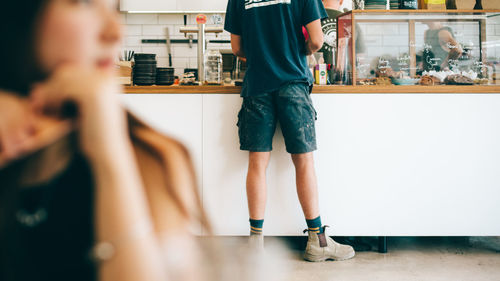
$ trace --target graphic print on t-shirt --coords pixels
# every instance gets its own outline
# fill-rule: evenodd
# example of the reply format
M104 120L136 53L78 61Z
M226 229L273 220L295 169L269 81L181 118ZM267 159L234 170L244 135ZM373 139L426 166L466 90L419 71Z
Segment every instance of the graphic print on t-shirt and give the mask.
M280 4L291 4L291 0L245 0L245 8L246 10L254 8L268 6Z
M329 52L332 52L334 48L335 50L336 44L336 28L337 30L336 23L336 19L334 18L329 18L327 19L322 21L322 29L324 37L324 49Z

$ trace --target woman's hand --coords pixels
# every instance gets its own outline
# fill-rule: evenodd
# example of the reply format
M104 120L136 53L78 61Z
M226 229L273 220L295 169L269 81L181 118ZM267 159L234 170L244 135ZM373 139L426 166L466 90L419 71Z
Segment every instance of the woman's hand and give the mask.
M23 143L35 133L36 127L35 119L25 100L11 93L4 92L0 92L0 162L3 161L17 158L24 150Z
M99 280L165 280L166 273L162 263L162 255L154 233L147 199L131 141L128 132L125 113L119 101L119 88L111 74L94 69L88 69L72 65L59 68L48 81L37 86L32 93L33 105L36 110L61 116L68 101L75 106L78 130L81 149L86 156L92 169L95 186L95 218L94 222L96 241L113 244L114 254L112 260L103 262L99 267Z
M78 123L80 135L80 145L83 152L92 160L111 159L118 151L128 139L125 113L121 106L118 94L121 90L110 73L93 68L86 68L75 65L60 66L46 82L35 86L31 94L32 105L35 110L42 113L62 117L69 105L76 110L76 119Z

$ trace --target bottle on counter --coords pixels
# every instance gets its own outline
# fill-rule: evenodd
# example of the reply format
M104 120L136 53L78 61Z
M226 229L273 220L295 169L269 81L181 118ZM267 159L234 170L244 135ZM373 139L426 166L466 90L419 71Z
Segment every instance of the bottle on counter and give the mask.
M456 0L447 0L446 3L446 8L449 9L457 9L456 2Z
M358 10L364 10L365 6L365 0L353 0L353 9Z
M321 63L321 64L316 65L315 72L315 80L316 84L321 85L326 85L327 83L327 66L325 63Z
M222 55L219 50L211 49L206 52L204 60L205 74L205 79L204 83L211 85L222 85Z
M482 10L483 8L482 4L482 0L476 0L476 3L474 7L474 10Z

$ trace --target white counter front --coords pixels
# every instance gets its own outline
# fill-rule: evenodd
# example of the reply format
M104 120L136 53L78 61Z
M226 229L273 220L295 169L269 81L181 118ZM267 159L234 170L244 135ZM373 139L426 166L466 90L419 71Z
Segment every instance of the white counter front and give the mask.
M318 150L314 153L319 185L322 221L332 227L333 235L348 236L458 236L500 235L500 95L492 93L430 94L313 94L312 99L318 112L317 131ZM245 186L248 153L239 150L236 122L241 100L238 94L178 94L125 94L122 99L131 110L160 131L180 139L190 150L198 173L200 190L204 205L214 226L217 235L247 235L249 231ZM279 128L275 136L272 157L268 172L268 206L264 231L265 235L301 235L306 226L296 194L292 164L286 151Z

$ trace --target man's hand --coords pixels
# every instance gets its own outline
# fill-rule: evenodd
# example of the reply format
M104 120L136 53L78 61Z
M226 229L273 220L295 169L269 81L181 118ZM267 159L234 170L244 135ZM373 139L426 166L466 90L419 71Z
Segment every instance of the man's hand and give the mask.
M306 49L307 55L310 55L320 50L323 45L324 41L323 32L321 26L321 20L319 19L314 21L313 21L306 25L306 28L309 35L309 39L306 42Z

